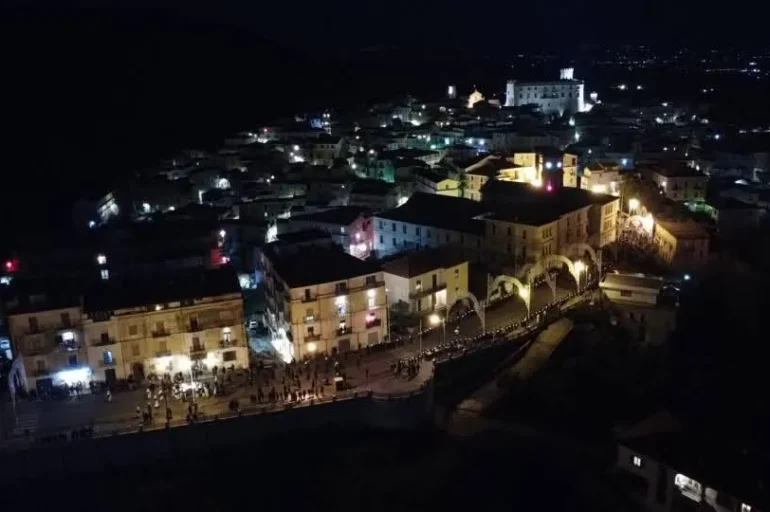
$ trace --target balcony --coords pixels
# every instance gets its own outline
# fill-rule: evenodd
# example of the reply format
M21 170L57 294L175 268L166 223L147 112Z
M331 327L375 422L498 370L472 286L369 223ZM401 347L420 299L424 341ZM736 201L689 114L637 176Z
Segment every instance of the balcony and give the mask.
M103 368L109 368L114 367L118 364L114 358L112 359L113 360L107 361L103 359L99 361L99 366Z
M238 345L238 343L236 339L222 339L219 344L221 349L222 348L226 348L233 347Z
M193 359L205 357L207 353L206 346L201 344L191 346L189 350L190 356Z
M186 327L187 332L198 332L210 329L222 328L237 325L240 321L233 317L232 319L207 321L203 322L193 322L189 323Z
M349 335L352 333L352 329L349 327L344 327L336 330L336 334L339 338L339 336L344 336Z
M117 343L117 339L109 337L111 338L101 338L93 339L91 343L91 346L104 346L113 344Z
M446 289L446 283L443 284L439 284L435 287L427 288L424 287L409 294L409 298L414 300L422 298L428 296Z
M369 321L366 322L366 327L367 329L381 326L382 322L382 320L378 318L373 320Z
M311 296L304 295L302 298L302 303L308 303L317 301L319 299L319 295L309 295Z
M162 330L157 330L152 332L151 334L153 338L156 338L170 336L171 333L168 330L164 329Z
M311 335L306 335L305 338L305 342L316 342L321 340L321 335L319 334L315 334Z
M155 353L155 357L163 357L172 355L170 350L165 350L163 351L156 351Z

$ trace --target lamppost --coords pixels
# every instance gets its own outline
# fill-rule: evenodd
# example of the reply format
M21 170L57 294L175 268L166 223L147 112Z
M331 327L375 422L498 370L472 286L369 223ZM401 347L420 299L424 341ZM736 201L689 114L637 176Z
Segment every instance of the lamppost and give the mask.
M528 286L524 286L519 289L518 293L520 297L524 300L526 307L527 315L525 320L529 320L530 315L531 301L531 288L528 284Z
M446 336L445 332L446 326L445 318L435 313L429 317L430 324L434 326L441 324L442 326L442 343L445 342Z
M577 275L576 277L577 285L577 292L580 293L581 291L581 274L587 270L585 264L579 259L574 265L575 270Z
M640 208L641 204L639 200L635 198L631 198L628 203L629 209L629 214L633 214Z

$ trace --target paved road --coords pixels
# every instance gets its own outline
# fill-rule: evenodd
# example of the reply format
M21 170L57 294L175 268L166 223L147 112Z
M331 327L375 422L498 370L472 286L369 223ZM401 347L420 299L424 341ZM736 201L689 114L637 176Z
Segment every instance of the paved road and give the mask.
M31 433L50 433L89 425L93 419L97 431L106 431L137 426L136 407L146 407L146 399L144 389L132 392L116 393L111 403L105 403L103 395L88 395L64 401L28 402L22 403L20 423L15 434L22 434L25 427ZM414 357L419 351L420 344L416 341L394 349L365 356L352 355L342 362L355 391L369 389L386 392L397 392L412 388L414 384L401 377L394 377L390 369L390 363L397 359ZM526 306L521 299L515 297L498 303L486 311L486 326L488 330L497 329L522 320L526 315ZM230 399L236 398L244 405L250 404L249 396L257 393L257 385L231 386L231 391L225 396L199 400L199 412L209 416L226 413ZM460 336L471 336L481 332L481 322L476 314L470 314L456 322L447 324L445 332L448 340L455 338L454 330L459 324ZM536 310L550 303L553 298L551 290L544 284L534 289L531 310ZM439 327L423 334L422 349L426 350L442 342L443 330ZM278 368L276 378L261 382L262 392L267 393L272 388L282 391L284 384L284 369ZM170 399L169 403L175 420L186 417L187 404ZM326 397L335 392L332 386L321 387L320 382L324 376L320 370L316 386ZM304 374L300 379L300 389L305 390L312 387L313 375L312 371L309 378ZM166 404L160 403L161 407L155 410L158 421L163 421ZM558 287L557 298L562 298L571 292L572 288Z

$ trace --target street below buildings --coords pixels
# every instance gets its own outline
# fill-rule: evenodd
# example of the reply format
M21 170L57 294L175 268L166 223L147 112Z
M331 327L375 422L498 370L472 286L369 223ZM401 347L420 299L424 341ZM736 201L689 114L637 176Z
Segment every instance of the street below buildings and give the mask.
M335 375L343 372L350 387L345 393L354 393L372 390L383 393L409 392L419 385L406 377L394 374L391 365L394 361L414 359L418 354L421 346L424 352L446 341L471 337L481 333L481 322L476 312L469 312L457 321L435 327L423 333L421 343L416 333L411 340L389 350L353 352L313 363L297 363L292 369L282 364L250 374L245 371L235 371L225 383L225 394L197 399L199 418L205 418L230 413L232 401L237 401L240 408L267 405L269 394L274 393L273 402L298 402L327 398L337 393L333 379ZM108 403L102 394L86 394L62 400L22 402L19 409L19 422L13 436L18 438L48 436L85 427L93 427L94 435L104 435L114 431L136 430L143 422L136 408L143 412L147 410L148 402L153 414L152 425L159 426L166 421L166 403L175 422L185 419L189 411L187 402L169 398L159 400L156 408L154 398L148 401L145 387L136 390L116 393ZM486 312L486 330L491 331L505 328L524 319L527 314L526 304L515 295L489 307ZM533 290L531 312L537 311L552 302L553 294L547 285L543 284ZM557 300L562 299L575 290L559 286L557 290Z

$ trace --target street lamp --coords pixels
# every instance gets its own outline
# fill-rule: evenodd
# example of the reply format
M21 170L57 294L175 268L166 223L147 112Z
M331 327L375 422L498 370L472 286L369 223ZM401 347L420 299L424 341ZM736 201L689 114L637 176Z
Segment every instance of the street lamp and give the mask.
M527 312L526 320L528 320L530 316L530 311L531 303L530 305L531 297L531 293L530 286L524 286L519 289L518 294L524 301L526 306Z
M442 343L445 342L446 335L445 334L445 322L443 317L435 313L429 317L429 321L431 325L436 326L440 324L442 325Z
M580 260L578 260L574 265L575 270L577 274L576 281L577 279L577 290L579 294L580 292L580 277L583 272L586 271L586 265Z
M628 203L629 207L629 213L633 213L639 209L640 205L641 205L639 200L635 198L631 198Z

